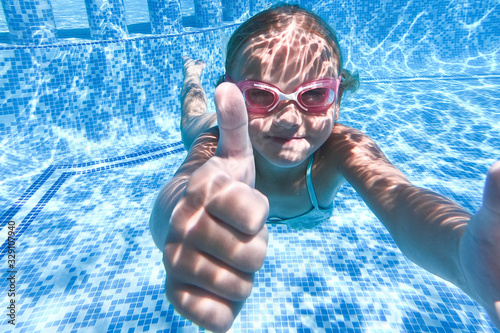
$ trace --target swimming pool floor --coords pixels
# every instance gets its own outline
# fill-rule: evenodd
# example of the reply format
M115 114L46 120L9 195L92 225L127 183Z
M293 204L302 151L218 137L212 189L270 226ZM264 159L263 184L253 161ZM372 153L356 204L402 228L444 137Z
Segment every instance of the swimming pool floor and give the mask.
M169 304L164 294L165 275L161 254L156 248L149 233L148 222L154 200L161 187L172 175L185 157L179 134L173 133L162 141L148 142L146 132L143 142L117 148L122 153L112 156L100 155L84 161L72 155L71 150L32 153L3 146L0 162L0 207L2 235L6 240L9 220L16 225L15 261L16 326L9 325L7 315L0 319L1 332L141 332L198 331L198 327L180 317ZM424 271L403 256L388 233L349 185L344 185L335 201L335 213L330 222L310 231L294 231L284 226L269 226L270 235L268 252L264 267L257 273L253 292L233 326L233 331L299 332L493 332L494 328L482 309L454 286ZM487 76L466 79L436 80L365 81L358 92L345 101L339 121L362 130L374 138L392 161L416 184L449 196L473 212L479 208L486 171L500 156L500 112L497 105L500 98L500 76ZM2 305L8 304L9 272L7 255L8 243L2 243Z

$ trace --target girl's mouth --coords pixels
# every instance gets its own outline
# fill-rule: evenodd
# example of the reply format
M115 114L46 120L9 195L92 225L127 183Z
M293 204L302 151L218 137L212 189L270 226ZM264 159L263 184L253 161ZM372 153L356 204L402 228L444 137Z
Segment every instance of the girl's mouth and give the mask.
M300 141L306 139L303 137L299 136L289 137L273 136L269 136L270 140L277 143L283 144L288 143L292 143Z

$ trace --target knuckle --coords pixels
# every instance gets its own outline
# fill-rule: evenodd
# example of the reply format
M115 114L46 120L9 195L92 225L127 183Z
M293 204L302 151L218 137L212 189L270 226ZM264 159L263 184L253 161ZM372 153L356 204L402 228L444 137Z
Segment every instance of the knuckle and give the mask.
M252 260L248 262L247 262L244 269L248 272L256 272L262 267L262 263L264 263L259 260Z
M237 314L241 308L240 303L220 298L208 291L185 284L184 280L167 276L165 284L165 291L167 299L182 316L191 321L210 331L219 332L224 332L229 330ZM206 305L200 307L200 301Z
M244 232L249 235L257 235L262 227L262 222L257 219L253 216L254 217L250 218L248 222L244 224Z
M254 190L255 195L256 193L256 201L248 215L249 217L248 222L245 226L246 230L244 231L251 235L256 235L260 233L264 229L268 230L265 227L265 223L267 219L269 212L269 206L267 197L266 197L258 191Z
M178 254L180 251L179 247L172 244L167 244L165 248L163 259L167 275L169 273L177 271L178 264L180 260L182 260Z
M259 242L259 244L252 249L251 256L252 256L250 260L249 261L249 267L253 273L259 270L262 266L265 260L267 249L266 245L261 242Z
M247 227L251 233L251 235L258 236L264 229L268 230L265 228L267 217L267 212L265 212L261 209L255 209L255 211L250 220L247 226Z
M201 185L200 183L195 185L189 185L186 187L186 191L182 199L183 204L196 209L205 205L207 196L206 189L206 184Z
M225 270L223 271L219 271L219 278L212 280L208 290L212 290L213 293L227 300L234 302L240 302L246 300L250 295L253 287L254 273L246 273L229 270Z
M192 279L195 275L195 269L192 263L196 261L199 255L196 251L187 244L181 243L167 243L165 249L163 258L166 274L175 278L176 279Z
M261 268L264 262L266 257L267 249L265 246L260 246L255 252L255 261L257 269L257 270Z
M228 331L231 327L235 319L235 316L225 312L223 307L214 307L213 312L206 316L199 316L200 320L199 321L205 329L215 332L224 332Z
M252 284L244 284L240 292L241 294L241 300L245 300L250 296L252 292L253 286Z
M246 213L242 213L242 218L244 222L240 224L241 231L246 234L252 236L256 236L263 230L267 216L263 216L265 215L259 207L252 206Z
M222 170L219 170L219 172L214 172L210 180L211 185L214 190L219 191L224 188L228 187L231 184L235 182L234 180L229 177L226 173L222 172Z
M187 221L187 215L186 209L183 209L182 202L179 202L173 211L169 222L169 226L167 235L167 239L176 238L184 234L185 224L186 219Z
M265 260L267 251L267 238L260 235L253 238L250 242L239 247L238 251L235 251L235 255L232 259L232 262L241 270L248 273L254 273L259 270L262 266Z
M214 324L214 332L224 332L228 331L231 327L234 320L234 318L230 318L232 319L228 320L218 323Z
M230 298L234 301L243 301L247 299L251 294L253 286L253 277L250 281L244 280L239 283L234 284L232 289Z

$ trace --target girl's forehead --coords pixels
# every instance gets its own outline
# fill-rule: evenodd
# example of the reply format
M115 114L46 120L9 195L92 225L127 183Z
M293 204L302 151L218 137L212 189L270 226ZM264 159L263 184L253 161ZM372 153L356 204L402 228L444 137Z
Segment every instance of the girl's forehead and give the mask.
M272 31L258 35L246 41L236 53L232 66L230 75L236 80L256 80L285 85L299 85L304 82L323 77L337 77L339 64L337 58L328 42L322 36L306 31L292 23L286 30L278 32Z

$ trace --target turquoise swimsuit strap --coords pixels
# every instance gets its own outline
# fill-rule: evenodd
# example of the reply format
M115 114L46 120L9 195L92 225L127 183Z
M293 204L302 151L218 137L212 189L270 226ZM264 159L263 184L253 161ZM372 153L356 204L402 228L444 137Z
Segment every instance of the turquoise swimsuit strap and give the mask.
M309 196L312 204L313 204L314 208L319 209L318 204L312 180L311 172L313 164L314 158L314 154L312 154L309 159L309 160L306 173L306 182Z

